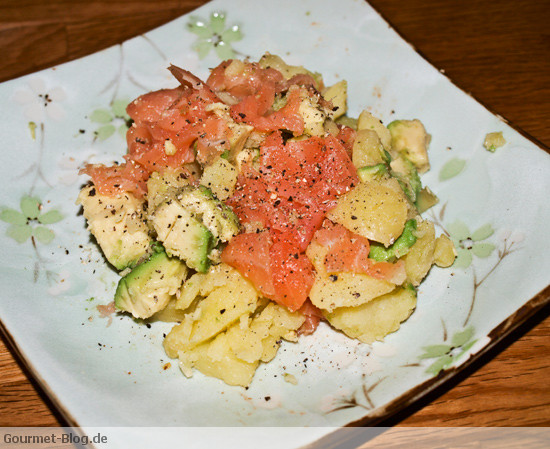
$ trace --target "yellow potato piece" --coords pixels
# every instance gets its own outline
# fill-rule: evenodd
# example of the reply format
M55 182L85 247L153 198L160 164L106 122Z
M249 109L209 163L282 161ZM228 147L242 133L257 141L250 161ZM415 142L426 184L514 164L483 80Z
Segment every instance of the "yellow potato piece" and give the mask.
M172 299L163 309L151 316L148 320L150 322L154 321L171 322L181 322L185 317L185 312L177 308L176 307L176 300Z
M344 115L347 111L347 80L341 80L341 81L327 88L327 90L323 93L323 97L328 101L332 102L333 107L333 111L331 111L331 118L336 119Z
M434 262L437 266L442 267L449 267L454 263L457 253L453 243L446 235L442 235L437 238L435 242L434 257Z
M352 160L355 167L359 168L367 166L371 166L385 162L382 156L384 149L379 137L375 131L371 129L362 129L357 131L356 137L354 141L352 152Z
M216 289L200 302L197 308L200 317L194 324L190 340L190 344L197 344L210 338L227 328L229 325L238 320L241 315L251 313L256 309L257 299L257 293L250 283L243 278L241 282L234 284L229 284Z
M416 305L416 294L413 288L398 288L392 292L376 298L365 304L355 307L347 307L339 308L330 313L326 314L326 318L333 327L340 330L350 337L369 344L377 340L380 341L387 335L399 329L400 323L406 320L412 313Z
M435 240L435 231L433 223L426 221L420 221L417 225L417 229L416 234L418 238L414 245L410 249L407 255L404 256L405 262L405 269L409 280L414 286L418 286L427 274L434 262Z
M214 338L193 347L187 347L179 350L177 354L183 372L188 377L192 375L192 370L196 369L206 375L218 378L230 385L248 386L249 385L260 362L268 362L274 358L279 347L281 338L293 341L297 340L296 330L304 323L305 317L300 314L290 312L285 308L270 302L261 313L251 319L240 320Z
M180 367L187 377L191 377L193 368L208 376L220 379L229 385L246 387L250 384L257 368L260 362L258 361L251 363L246 362L236 357L230 347L230 342L226 333L221 333L213 340L200 345L190 350L180 351L179 355Z
M272 359L276 354L279 344L281 338L292 341L297 341L296 330L302 325L305 320L304 316L298 313L294 313L283 307L277 305L273 303L269 303L265 309L257 316L253 318L247 327L239 323L233 326L227 331L231 347L236 356L242 360L249 362L253 362L259 360L266 362Z
M357 130L368 129L374 130L377 134L383 146L387 151L391 152L391 135L389 130L384 125L380 119L374 116L368 111L365 110L361 112L358 118L357 126Z
M327 217L334 222L342 225L351 231L387 246L391 245L402 232L409 213L408 202L396 179L390 178L382 180L362 182L351 191L340 197L335 208L328 213Z
M229 266L223 264L212 268L210 272L204 275L195 275L184 285L185 295L185 303L189 305L193 303L192 311L186 314L184 320L170 331L164 341L164 348L169 356L175 358L179 351L186 350L198 345L224 331L244 315L248 316L256 310L258 299L257 292L250 282ZM182 294L176 304L178 308L182 300ZM199 302L194 302L196 298L200 298Z
M387 281L376 279L366 274L346 273L339 273L329 276L322 276L317 274L316 278L310 293L310 300L316 306L330 312L339 307L354 307L365 303L394 289L395 285Z

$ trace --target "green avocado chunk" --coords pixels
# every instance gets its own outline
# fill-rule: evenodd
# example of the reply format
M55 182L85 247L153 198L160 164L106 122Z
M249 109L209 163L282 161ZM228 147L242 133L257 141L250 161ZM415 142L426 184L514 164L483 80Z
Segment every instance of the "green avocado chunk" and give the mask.
M131 313L134 317L144 319L165 308L181 286L187 275L188 270L186 265L179 259L170 257L162 249L160 252L156 252L146 261L137 266L129 273L120 279L115 294L115 305L117 309Z
M231 208L216 198L210 189L200 184L198 187L189 186L182 189L178 195L178 199L182 205L196 216L199 217L204 225L212 234L215 239L223 242L227 241L240 232L240 224L238 218Z
M112 197L100 194L95 186L91 185L82 189L77 200L83 207L83 214L87 221L88 228L95 238L107 260L119 270L135 266L140 260L148 255L152 241L145 219L144 206L144 200L137 198L128 192Z
M239 220L230 208L216 198L208 188L203 186L186 186L173 193L159 205L150 217L151 223L157 234L158 241L162 242L168 254L176 256L186 262L189 267L203 273L207 271L211 262L209 257L213 248L221 241L226 242L239 232L240 228Z
M406 222L402 233L390 247L386 248L382 245L372 243L370 249L369 258L379 261L388 261L395 258L399 258L408 253L409 249L413 246L417 239L415 232L417 228L417 224L416 220L412 219Z
M422 188L422 183L415 165L406 157L402 155L392 161L390 165L391 170L390 171L391 175L397 179L404 192L412 203L416 202L419 193Z
M361 181L364 182L370 181L374 179L379 179L384 176L388 175L388 170L386 164L381 163L376 165L360 167L357 171L357 173Z
M390 123L387 127L391 135L391 145L393 151L404 156L414 164L419 173L425 173L430 167L427 153L430 137L427 133L422 123L417 119L412 120L397 120Z

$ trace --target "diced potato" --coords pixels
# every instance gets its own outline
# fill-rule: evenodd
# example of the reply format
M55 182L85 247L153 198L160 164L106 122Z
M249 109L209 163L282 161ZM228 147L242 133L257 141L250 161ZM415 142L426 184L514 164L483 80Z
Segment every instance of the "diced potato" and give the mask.
M336 119L344 115L347 111L347 80L343 80L331 86L323 93L323 97L328 101L332 101L333 109L331 115L330 113L332 119Z
M390 132L384 125L380 119L374 116L368 111L365 110L361 112L358 118L357 126L357 130L366 129L374 130L377 134L383 146L387 151L391 153L391 136Z
M315 97L310 96L308 91L302 87L300 90L300 104L298 109L298 113L302 118L304 122L304 134L311 136L324 136L325 132L324 123L327 118L329 111L320 105ZM294 87L289 88L294 90Z
M201 278L200 291L200 296L206 296L219 287L232 284L236 285L244 280L244 279L237 270L226 264L222 263L211 267L204 277Z
M213 291L199 303L197 310L200 314L200 318L194 324L190 340L191 345L207 340L225 329L231 324L239 319L241 315L252 313L256 309L257 299L257 293L253 286L242 277L239 282L228 284L218 288Z
M435 240L435 231L433 223L426 221L418 221L416 230L417 239L416 243L411 247L407 255L404 256L405 262L405 269L409 280L414 286L418 286L422 280L426 275L434 262Z
M231 347L236 356L242 360L251 363L257 360L264 362L270 361L276 354L279 344L281 338L292 341L296 341L297 337L295 331L302 325L305 320L304 316L298 313L294 313L285 308L270 302L266 308L245 327L240 324L233 325L227 332L230 342Z
M371 166L385 162L382 156L384 148L377 133L371 129L362 129L357 131L356 137L354 141L352 153L352 161L356 168L359 168L367 166Z
M484 141L483 145L487 150L491 152L495 152L497 148L501 147L507 143L504 137L502 132L493 132L487 134Z
M352 338L356 338L361 341L369 344L377 340L381 341L386 335L399 329L400 323L406 320L412 313L416 305L416 295L414 289L410 288L398 288L392 292L376 298L365 304L355 307L347 307L339 308L325 315L330 324Z
M197 273L192 276L182 285L179 296L176 301L176 308L182 310L186 310L192 303L199 294L201 285L204 281L205 274Z
M166 337L164 341L165 350L170 357L176 357L179 351L191 348L213 337L226 329L244 315L249 315L255 311L258 303L258 293L251 284L235 270L222 263L222 267L218 266L212 268L210 272L199 278L195 275L187 282L191 282L191 286L187 287L185 303L190 305L194 298L190 299L192 293L199 294L206 297L198 302L192 313L188 314L182 322L174 327Z
M351 191L340 197L335 208L328 213L327 217L334 222L342 225L351 231L387 246L391 245L402 232L408 216L409 208L407 199L397 180L392 178L382 180L362 182Z
M203 174L200 180L200 184L204 185L210 189L218 199L223 201L232 196L234 192L238 174L236 169L229 161L219 156L212 164L204 168Z
M395 284L383 280L377 279L365 274L360 274L344 272L328 276L320 276L318 273L310 293L310 299L313 304L319 308L330 312L339 307L352 307L360 305L395 289Z
M185 317L185 311L176 308L176 299L172 299L165 307L165 308L156 313L149 318L148 321L153 322L153 321L172 322L181 322Z
M444 234L437 238L435 242L434 259L435 264L440 267L448 267L452 265L457 255L457 252L452 241Z
M230 131L229 138L229 158L231 162L233 162L235 155L243 149L244 145L254 128L250 125L235 122L230 115L230 106L221 102L206 105L206 110L212 112L221 119L223 119ZM226 71L233 71L232 65L237 70L240 65L244 66L243 62L237 61L242 64L230 64ZM211 165L215 160L216 156L214 153L212 158L202 162L207 164L205 165ZM219 92L220 97L224 96L225 92Z
M259 320L256 316L254 324L249 319L246 323L240 322L232 326L227 330L228 338L230 345L230 349L238 359L251 363L261 360L263 349L262 340L268 337L269 323Z
M231 136L229 140L231 149L230 151L231 155L235 155L242 150L248 138L254 129L252 126L240 123L236 123L233 121L228 121L227 125L231 132Z
M260 362L268 362L275 356L282 338L296 341L296 331L303 323L305 319L303 315L290 312L285 308L270 302L260 314L251 319L242 320L235 323L224 332L218 334L215 338L191 347L181 348L177 354L183 371L186 376L191 376L193 367L206 375L218 378L230 385L248 386Z
M212 341L204 343L189 350L181 350L178 355L181 369L187 377L191 377L193 367L207 376L215 377L230 385L247 387L249 385L259 364L259 361L251 363L246 362L236 357L230 347L230 340L226 333L221 333Z
M314 239L308 246L306 250L306 255L314 266L315 270L320 276L324 277L328 276L326 272L325 261L328 252L328 248L318 243Z

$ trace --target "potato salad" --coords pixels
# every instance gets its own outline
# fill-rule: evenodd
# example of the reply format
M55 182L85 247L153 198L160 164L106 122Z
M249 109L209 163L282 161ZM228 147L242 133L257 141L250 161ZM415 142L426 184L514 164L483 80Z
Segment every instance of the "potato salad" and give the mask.
M130 102L126 111L133 121L127 133L127 153L121 162L113 165L87 164L81 171L92 179L81 191L78 198L90 230L107 260L121 275L113 298L116 310L144 321L157 320L175 323L163 342L167 356L178 360L185 377L197 371L236 386L249 386L259 365L273 360L282 341L298 342L300 336L314 333L321 321L351 338L370 344L397 330L416 308L416 289L434 264L448 268L457 256L453 244L445 235L436 236L434 224L421 215L438 201L436 196L422 184L420 175L430 169L428 150L430 137L420 121L412 117L385 124L366 109L356 117L348 116L346 80L326 87L322 76L301 66L291 66L275 55L266 54L258 61L226 60L212 70L206 82L176 65L169 68L178 86L147 93Z

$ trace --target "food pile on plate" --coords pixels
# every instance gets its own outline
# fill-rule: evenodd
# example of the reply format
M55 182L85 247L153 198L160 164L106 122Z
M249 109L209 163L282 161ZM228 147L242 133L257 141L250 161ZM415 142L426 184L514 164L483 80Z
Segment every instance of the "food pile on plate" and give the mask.
M114 300L117 309L140 319L178 322L163 340L167 355L178 359L184 375L191 376L194 369L232 385L249 386L259 365L274 359L282 339L296 342L300 335L313 333L321 320L362 343L372 343L397 330L416 308L416 288L434 264L445 268L453 263L456 253L452 243L444 234L436 238L434 224L420 216L438 200L418 177L429 169L428 146L430 138L420 120L395 120L387 126L366 110L356 119L347 116L347 84L343 80L327 88L321 76L300 66L291 66L275 55L266 54L257 62L227 60L211 71L206 83L175 65L169 69L181 85L141 95L126 107L133 122L127 133L128 151L122 163L111 165L88 165L81 170L92 180L78 195L89 227L107 259L121 274Z

